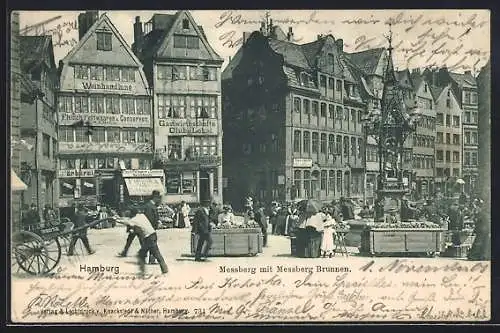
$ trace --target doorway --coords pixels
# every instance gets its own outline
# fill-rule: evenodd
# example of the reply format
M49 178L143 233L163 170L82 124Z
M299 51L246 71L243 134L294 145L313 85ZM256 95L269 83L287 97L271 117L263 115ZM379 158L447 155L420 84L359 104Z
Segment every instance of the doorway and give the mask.
M203 201L209 200L211 199L210 190L210 182L209 173L205 171L200 171L199 174L199 187L200 202Z
M114 207L117 203L116 183L114 179L102 179L102 187L100 190L100 198L99 202L102 206L103 205Z

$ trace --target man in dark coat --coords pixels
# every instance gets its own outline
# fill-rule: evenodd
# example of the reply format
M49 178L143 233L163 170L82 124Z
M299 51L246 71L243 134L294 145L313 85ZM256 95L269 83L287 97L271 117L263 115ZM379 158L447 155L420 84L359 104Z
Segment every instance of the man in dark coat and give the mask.
M144 213L150 222L153 228L157 231L160 221L158 210L158 206L161 202L161 195L159 191L155 190L152 193L150 200L147 201L144 206ZM150 253L149 258L149 264L155 264L156 262L155 258Z
M343 219L346 220L350 220L355 218L354 215L354 211L352 203L343 197L340 200L341 207Z
M196 211L193 222L193 230L198 236L198 240L196 249L195 254L195 261L205 261L208 256L208 253L212 245L211 230L211 226L209 212L210 201L204 199L201 203L201 207ZM205 248L202 254L202 251L205 244Z
M459 245L461 244L460 237L460 232L463 228L463 222L464 224L462 212L460 211L459 206L457 203L453 203L449 209L448 214L450 221L449 229L453 231L452 237L452 241L454 245Z
M254 214L255 220L260 227L262 231L263 237L263 246L267 248L267 244L268 234L267 236L268 225L267 218L265 214L264 207L260 206L261 205L256 205Z
M87 208L82 206L83 207L76 207L75 216L73 221L75 229L82 228L78 231L73 233L69 246L67 255L70 256L74 255L74 251L77 240L81 239L89 255L95 253L95 251L91 249L87 235L87 228L83 228L87 223L87 218L88 212Z

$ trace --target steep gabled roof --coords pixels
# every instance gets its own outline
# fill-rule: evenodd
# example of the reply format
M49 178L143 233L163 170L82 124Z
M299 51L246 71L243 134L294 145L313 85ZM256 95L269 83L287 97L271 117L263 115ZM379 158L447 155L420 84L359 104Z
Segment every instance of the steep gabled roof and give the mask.
M396 79L399 83L400 86L407 89L413 89L412 81L411 79L411 75L408 69L404 69L406 70L396 71L394 72L395 74Z
M432 95L434 99L434 101L437 101L439 97L443 91L446 87L442 86L431 86L430 89Z
M364 72L364 73L369 75L376 74L376 71L381 58L385 51L385 48L374 48L376 49L371 49L364 51L353 53L346 53L346 55L352 62L354 64Z
M326 40L326 36L309 43L303 44L301 46L302 51L309 63L311 67L316 65L316 57L324 46Z
M223 71L221 75L221 80L224 80L231 79L233 71L239 64L243 54L243 47L240 47L238 50L231 59L224 70Z
M450 77L461 87L471 88L475 88L477 87L477 83L475 78L470 74L464 73L464 74L449 72Z
M46 64L50 67L55 68L55 64L53 52L52 41L52 36L45 35L43 36L20 36L20 50L21 68L26 74L46 60L46 54L48 51L51 64Z
M83 46L96 31L98 27L100 27L104 22L110 28L112 33L114 34L121 44L123 48L128 54L135 64L138 67L142 68L142 64L132 51L128 44L110 20L105 12L88 30L80 40L76 46L72 48L68 54L64 58L62 62L67 63L71 61Z
M410 77L412 81L413 85L414 92L415 90L416 92L419 88L421 84L424 80L423 76L420 74L416 72L412 73L411 73Z
M277 53L282 55L286 64L296 67L302 68L308 70L312 70L306 57L302 51L301 45L296 44L288 41L284 41L275 39L268 39L270 47Z

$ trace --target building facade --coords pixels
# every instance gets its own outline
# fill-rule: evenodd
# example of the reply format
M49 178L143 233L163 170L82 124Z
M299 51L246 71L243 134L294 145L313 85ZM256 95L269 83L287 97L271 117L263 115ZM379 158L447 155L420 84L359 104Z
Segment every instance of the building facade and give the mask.
M486 202L484 206L488 211L488 216L490 216L491 190L491 185L492 181L491 176L491 62L489 61L481 70L477 78L478 92L478 135L480 144L479 149L478 162L479 166L478 170L480 175L478 184L480 197Z
M343 41L332 36L318 36L316 41L305 44L295 44L292 29L286 34L271 21L263 23L260 31L244 35L244 43L223 73L224 121L224 168L228 183L226 195L232 199L234 205L239 205L245 196L250 195L261 201L313 198L326 201L343 197L359 198L368 197L365 184L370 180L363 178L369 166L363 157L370 154L364 147L367 136L364 130L365 116L368 109L380 108L382 90L383 70L388 63L384 48L348 55L343 49ZM377 181L372 179L372 192ZM360 68L359 63L366 64Z
M57 70L54 59L52 40L52 36L20 36L21 54L21 106L20 129L21 138L26 144L20 155L21 163L20 177L28 186L27 190L23 192L23 204L28 205L35 204L41 216L44 206L48 205L52 207L57 206L57 184L56 163L58 150L56 105L57 75Z
M433 93L436 103L436 132L435 155L435 185L442 193L450 196L461 190L456 182L462 176L462 146L463 142L462 133L462 111L460 105L460 98L456 96L451 84L445 87L433 87Z
M60 88L58 96L59 142L59 172L60 191L59 206L69 207L76 203L93 206L104 204L117 207L127 196L140 196L141 189L121 182L120 174L122 170L150 170L153 156L153 141L151 107L151 97L148 84L140 62L105 13L99 17L98 11L89 11L79 15L79 42L60 63ZM140 185L150 192L154 189L163 190L159 183L145 179Z
M165 170L165 199L167 203L179 203L183 201L194 204L207 199L222 203L222 145L221 68L223 60L209 44L202 27L198 25L188 11L180 11L173 15L156 14L143 26L138 16L134 25L134 40L133 49L144 65L146 75L153 92L154 106L154 142L156 166Z

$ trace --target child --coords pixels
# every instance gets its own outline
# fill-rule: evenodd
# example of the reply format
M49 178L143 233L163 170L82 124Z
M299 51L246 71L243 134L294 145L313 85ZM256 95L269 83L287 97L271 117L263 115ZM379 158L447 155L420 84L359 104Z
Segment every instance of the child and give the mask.
M325 212L326 218L324 222L324 226L322 242L321 247L321 255L324 257L328 256L331 258L333 254L334 248L334 237L336 233L334 227L336 223L335 219L331 216L333 215L332 209L328 208Z

